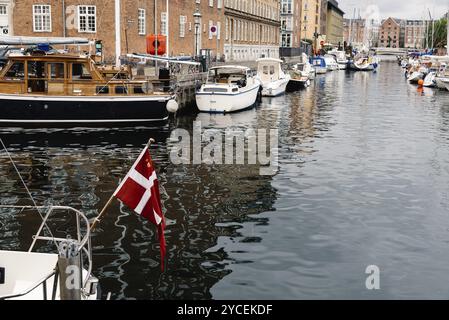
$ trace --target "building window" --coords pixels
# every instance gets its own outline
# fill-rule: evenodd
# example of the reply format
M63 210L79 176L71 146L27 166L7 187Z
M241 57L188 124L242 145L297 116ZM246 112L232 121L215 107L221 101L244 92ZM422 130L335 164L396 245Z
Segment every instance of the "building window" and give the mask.
M161 34L163 35L167 35L167 12L162 12L161 15Z
M7 15L7 6L5 5L0 5L0 15Z
M139 35L145 35L146 33L146 13L145 9L138 9L138 31Z
M180 16L180 32L179 36L182 38L186 37L185 36L186 26L187 21L187 17L185 16Z
M80 32L91 33L95 33L96 31L96 7L94 6L79 6L78 9L78 31Z
M33 5L33 26L34 32L51 32L51 9L50 5Z

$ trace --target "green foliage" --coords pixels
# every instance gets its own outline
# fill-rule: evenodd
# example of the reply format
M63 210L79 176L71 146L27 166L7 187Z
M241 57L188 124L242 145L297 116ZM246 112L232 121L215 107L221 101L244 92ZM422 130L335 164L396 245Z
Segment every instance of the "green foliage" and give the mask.
M446 44L447 46L447 19L444 18L437 21L435 21L433 36L434 48L443 48ZM427 34L427 40L430 48L432 45L432 24L429 24L429 26Z

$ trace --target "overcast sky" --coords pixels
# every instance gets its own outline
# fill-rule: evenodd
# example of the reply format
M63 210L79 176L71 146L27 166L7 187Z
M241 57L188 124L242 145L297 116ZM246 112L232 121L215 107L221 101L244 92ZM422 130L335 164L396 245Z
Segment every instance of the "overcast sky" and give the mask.
M340 6L346 13L345 18L352 18L354 11L354 7L358 11L360 8L361 16L369 7L369 11L373 12L373 8L372 5L377 6L380 13L380 17L383 18L392 17L404 19L421 19L429 17L428 10L429 8L433 16L439 18L444 15L444 13L449 11L449 0L338 0Z

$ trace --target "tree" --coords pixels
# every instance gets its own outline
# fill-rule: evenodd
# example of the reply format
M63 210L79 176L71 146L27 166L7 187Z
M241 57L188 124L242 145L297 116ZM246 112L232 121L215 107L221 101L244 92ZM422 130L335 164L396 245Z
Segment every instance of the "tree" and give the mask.
M434 44L433 47L436 48L443 48L446 44L447 46L447 20L448 19L444 18L437 21L435 21L435 25L433 29L431 22L428 27L427 38L427 42L429 47L432 47L432 31L434 28L433 37Z

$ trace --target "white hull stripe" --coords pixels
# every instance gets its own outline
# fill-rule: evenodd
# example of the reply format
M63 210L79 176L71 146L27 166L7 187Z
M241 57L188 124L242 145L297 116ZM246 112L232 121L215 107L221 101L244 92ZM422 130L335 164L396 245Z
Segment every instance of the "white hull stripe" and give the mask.
M142 102L149 101L166 102L174 97L170 96L172 95L166 96L115 96L111 97L99 96L38 96L16 95L0 94L0 100L7 100L30 101L38 101L47 102L45 101L76 102L80 101L83 102Z
M31 123L35 124L40 123L46 124L53 123L57 124L58 123L66 123L70 124L83 123L83 124L90 123L127 123L150 122L165 121L169 118L167 117L159 119L111 119L89 120L23 120L19 119L19 120L13 119L15 120L5 119L0 119L0 123L18 123L16 124L23 123Z

